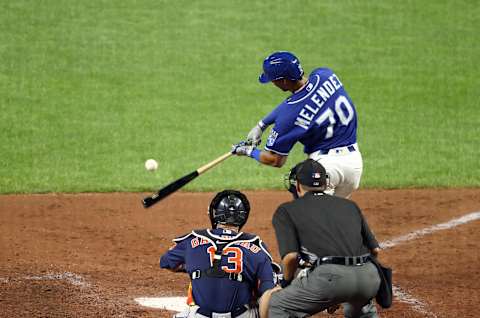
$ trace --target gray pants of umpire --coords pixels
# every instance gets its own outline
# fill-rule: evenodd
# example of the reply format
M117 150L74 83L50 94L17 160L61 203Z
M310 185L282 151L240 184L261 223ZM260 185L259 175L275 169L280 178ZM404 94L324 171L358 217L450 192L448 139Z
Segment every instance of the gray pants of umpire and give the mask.
M318 266L314 269L308 272L302 277L298 277L292 281L291 285L277 292L273 292L269 305L269 318L286 317L306 317L322 311L332 306L344 303L344 311L345 317L351 318L378 317L375 305L368 302L375 296L380 285L380 279L376 267L371 263L367 263L360 266L350 266L326 264Z

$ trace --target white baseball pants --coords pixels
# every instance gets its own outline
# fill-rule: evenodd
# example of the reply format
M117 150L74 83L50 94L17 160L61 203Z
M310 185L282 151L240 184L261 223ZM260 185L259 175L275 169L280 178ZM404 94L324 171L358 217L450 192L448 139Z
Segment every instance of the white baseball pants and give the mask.
M348 198L354 190L358 189L360 182L363 169L363 160L357 144L354 144L349 146L330 149L327 154L321 154L319 151L309 154L309 158L310 158L319 162L325 167L328 178L327 183L327 188L326 193L341 197ZM354 151L349 150L353 147Z

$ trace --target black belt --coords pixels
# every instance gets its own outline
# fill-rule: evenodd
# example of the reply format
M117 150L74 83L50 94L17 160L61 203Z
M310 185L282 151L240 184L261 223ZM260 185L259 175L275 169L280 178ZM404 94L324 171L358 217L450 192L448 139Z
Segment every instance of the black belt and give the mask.
M327 149L325 150L318 150L319 153L323 155L324 155L328 154L331 149ZM355 149L354 145L350 145L348 146L347 147L347 148L349 152L353 152L357 150ZM343 148L341 147L336 147L339 148ZM334 149L336 148L331 148Z
M345 257L337 256L328 256L317 259L316 263L316 267L317 266L324 264L331 264L349 266L359 266L364 264L370 262L370 255L364 255L360 256L349 256Z
M234 309L234 310L230 312L231 316L231 318L234 318L239 316L244 313L248 310L247 306L239 306ZM217 313L210 310L205 309L201 307L200 306L196 312L204 316L209 317L211 318L213 313ZM221 314L223 313L218 313Z
M233 281L243 282L245 281L243 275L240 273L227 273L223 271L222 271L217 272L213 271L212 270L213 274L210 273L208 268L207 270L196 270L189 274L191 279L193 280L201 278L203 275L211 277L220 278L228 278Z

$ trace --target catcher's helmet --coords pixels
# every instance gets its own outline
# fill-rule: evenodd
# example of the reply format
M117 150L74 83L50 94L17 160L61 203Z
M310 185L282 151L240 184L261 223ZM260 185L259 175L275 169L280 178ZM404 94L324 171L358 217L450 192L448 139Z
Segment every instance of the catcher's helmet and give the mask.
M225 190L216 194L209 207L209 216L212 224L212 228L216 228L218 224L232 225L241 228L247 221L250 209L250 205L246 196L241 192L234 190Z
M281 51L270 54L264 61L263 64L263 73L259 77L259 82L264 84L274 80L283 79L288 79L293 81L302 79L304 72L301 66L299 59L293 54L289 52L284 51Z

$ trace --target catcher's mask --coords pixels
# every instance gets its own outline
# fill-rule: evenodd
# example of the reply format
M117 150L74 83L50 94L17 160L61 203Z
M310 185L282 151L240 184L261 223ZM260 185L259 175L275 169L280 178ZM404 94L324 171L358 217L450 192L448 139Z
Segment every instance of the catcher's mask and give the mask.
M212 228L216 228L218 224L232 225L239 227L240 230L247 221L250 209L250 205L246 196L241 192L234 190L225 190L216 194L209 207L209 215L212 226Z

